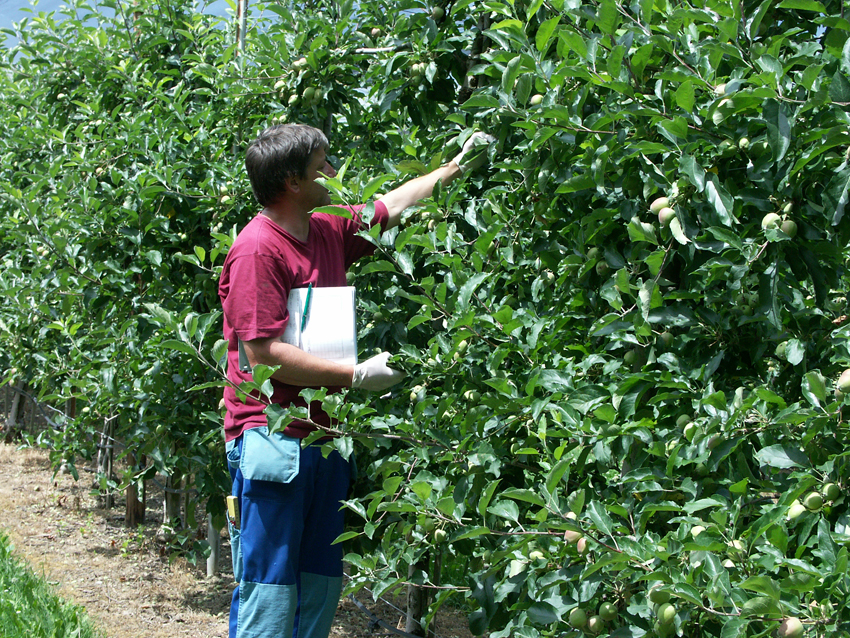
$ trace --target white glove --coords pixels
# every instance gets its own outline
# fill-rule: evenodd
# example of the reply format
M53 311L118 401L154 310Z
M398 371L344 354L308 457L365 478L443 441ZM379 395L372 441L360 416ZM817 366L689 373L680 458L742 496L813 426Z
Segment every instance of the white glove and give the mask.
M352 381L352 387L373 391L382 391L400 382L405 376L404 372L392 369L387 366L387 361L391 355L387 352L383 352L355 366Z
M458 166L463 174L481 167L487 160L487 147L492 143L496 141L496 138L490 135L479 131L472 134L464 144L461 151L453 160Z

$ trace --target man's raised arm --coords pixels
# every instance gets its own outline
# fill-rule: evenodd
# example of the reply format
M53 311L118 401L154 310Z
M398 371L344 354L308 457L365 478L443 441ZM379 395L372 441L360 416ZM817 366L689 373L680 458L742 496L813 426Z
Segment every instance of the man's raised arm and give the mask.
M402 212L407 208L430 196L437 182L441 181L444 187L462 175L483 165L487 159L487 147L496 139L491 136L481 132L476 132L471 135L464 145L461 151L453 160L428 174L413 179L391 191L379 199L387 208L389 216L387 225L387 229L397 226L400 222Z

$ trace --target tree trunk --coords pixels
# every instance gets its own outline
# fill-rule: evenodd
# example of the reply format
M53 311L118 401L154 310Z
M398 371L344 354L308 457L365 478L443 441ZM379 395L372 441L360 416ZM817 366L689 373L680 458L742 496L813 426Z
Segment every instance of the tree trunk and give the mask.
M163 521L163 528L174 530L183 528L182 511L182 496L181 492L182 482L182 475L175 470L174 473L166 477L164 496ZM171 537L172 533L165 536Z
M24 383L20 382L12 390L13 394L11 404L4 427L4 438L5 442L10 443L16 436L20 429L18 425L18 419L21 408L23 396L21 393L25 387Z
M144 522L146 510L146 491L144 478L140 478L131 482L126 489L125 525L133 529ZM135 454L129 453L127 458L131 468L136 473L145 463L145 456L141 456L137 464Z
M102 475L110 483L113 479L114 445L115 418L109 417L104 420L104 428L101 434L98 452L97 466L98 480ZM99 499L101 507L108 509L114 507L114 495L111 488L107 485L106 489L100 489Z
M424 637L426 634L421 621L427 612L428 606L428 593L425 588L410 584L407 589L407 602L405 632L416 636L420 636ZM416 564L409 566L409 577L412 578L417 570L428 572L429 566L429 555L427 552Z

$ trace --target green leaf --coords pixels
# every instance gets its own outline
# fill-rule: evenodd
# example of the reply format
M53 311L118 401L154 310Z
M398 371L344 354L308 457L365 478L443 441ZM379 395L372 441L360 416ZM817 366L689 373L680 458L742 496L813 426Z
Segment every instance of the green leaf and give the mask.
M810 467L809 461L805 454L798 449L779 444L775 444L757 451L756 457L760 464L782 469L786 469L796 467Z
M544 55L551 42L554 33L558 25L560 20L559 16L555 16L543 22L538 29L535 40L537 50Z
M193 346L185 342L173 339L161 341L160 347L178 351L193 356L197 356L198 353Z
M695 102L695 92L693 82L690 80L686 80L677 88L675 95L676 101L679 107L689 114L692 113Z
M823 4L815 0L784 0L777 5L777 8L817 12L815 13L826 14L827 10Z
M781 595L781 589L778 584L772 579L766 576L754 576L747 579L739 585L743 589L754 592L764 594L769 597L778 602Z
M705 191L709 202L714 208L720 221L723 225L731 227L736 221L733 214L733 201L731 196L720 183L716 175L708 173Z
M706 173L702 166L697 161L695 157L686 153L683 153L680 160L680 169L688 178L691 183L697 188L697 192L703 192L705 185L705 179Z
M826 402L826 389L824 380L818 371L809 371L804 376L802 382L802 388L803 394L814 407L822 407Z
M488 506L495 492L499 485L500 480L495 480L488 484L479 500L478 509L479 514L483 517L485 514Z
M745 602L741 609L741 618L762 617L768 617L779 618L782 612L776 601L772 597L763 596L753 598Z
M593 522L597 530L606 535L611 536L613 533L613 521L602 504L597 501L591 501L587 509L587 513Z
M768 141L770 146L773 151L774 161L778 162L784 157L790 146L791 142L791 130L789 121L782 108L779 102L775 100L768 100L763 107L763 117L768 129Z
M799 339L791 339L787 341L785 352L785 357L788 362L793 365L796 365L802 362L805 356L805 346Z
M522 55L517 55L509 61L506 66L502 78L502 91L507 95L513 95L515 84L521 70Z
M411 484L410 488L417 496L420 500L424 502L428 500L432 492L432 487L430 483L422 481L418 481L412 484Z
M531 621L539 625L549 625L561 621L561 616L551 604L544 602L535 602L527 610L528 616Z
M656 245L658 244L658 240L656 236L654 226L650 223L643 222L636 216L628 223L628 229L629 237L633 242L642 241Z
M825 214L833 226L837 225L842 220L847 203L850 196L850 166L834 175L825 188L823 194L823 205Z
M463 103L462 108L466 109L485 108L497 108L501 106L501 103L497 99L490 95L480 93L472 96L467 101Z
M517 523L519 519L519 508L515 502L503 500L502 501L498 501L491 506L487 508L487 511L492 514L499 517L508 519Z
M489 273L477 273L468 279L461 287L457 299L456 311L463 312L468 308L470 299L476 288L481 285L482 282L490 276Z
M535 492L531 490L512 488L501 492L500 495L505 498L513 499L527 502L540 507L546 507L545 501Z
M839 70L833 75L829 90L829 96L831 100L844 104L850 103L850 82L844 74Z
M454 542L470 538L474 538L480 536L490 534L490 530L486 527L480 526L467 529L458 535L452 537L452 541Z
M686 236L684 232L680 221L678 217L675 217L671 220L669 228L673 236L679 244L683 245L687 245L691 240Z

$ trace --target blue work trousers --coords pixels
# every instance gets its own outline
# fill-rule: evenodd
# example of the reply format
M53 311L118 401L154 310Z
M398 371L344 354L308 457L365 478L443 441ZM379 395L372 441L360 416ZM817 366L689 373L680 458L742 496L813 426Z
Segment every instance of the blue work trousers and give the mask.
M239 499L240 528L230 527L234 574L237 584L231 604L229 636L235 638L327 638L342 589L342 546L330 544L343 532L344 518L341 503L347 496L350 477L349 463L335 451L324 459L320 444L301 449L300 440L277 433L270 435L266 426L246 430L241 437L228 443L227 454L232 481L232 494Z

